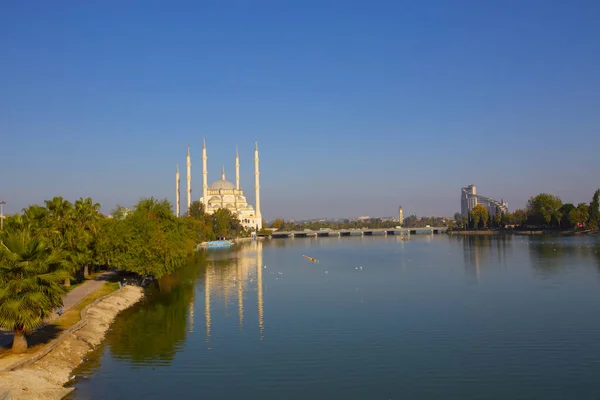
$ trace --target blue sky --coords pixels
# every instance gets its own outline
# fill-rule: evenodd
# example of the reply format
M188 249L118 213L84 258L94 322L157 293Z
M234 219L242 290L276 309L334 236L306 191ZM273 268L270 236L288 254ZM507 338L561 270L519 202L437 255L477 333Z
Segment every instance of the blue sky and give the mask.
M0 12L0 197L7 202L5 212L13 212L58 194L71 200L91 195L108 213L116 204L133 205L142 195L174 200L175 164L184 171L187 144L192 144L193 198L201 196L201 142L207 137L210 181L219 180L222 163L233 181L235 145L240 147L242 187L253 204L253 140L259 140L261 160L261 202L264 217L296 218L395 215L400 203L406 215L451 215L460 209L459 187L474 183L481 194L508 201L511 209L524 206L528 196L550 191L568 202L588 201L600 183L600 3L596 1L489 0L397 1L230 1L198 1L4 2Z

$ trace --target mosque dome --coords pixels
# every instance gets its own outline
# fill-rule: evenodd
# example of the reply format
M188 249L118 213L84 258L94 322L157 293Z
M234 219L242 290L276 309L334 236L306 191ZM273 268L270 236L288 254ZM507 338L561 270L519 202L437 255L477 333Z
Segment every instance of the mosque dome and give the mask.
M216 181L210 185L209 189L212 190L229 190L237 188L234 184L226 180L222 179L217 181Z

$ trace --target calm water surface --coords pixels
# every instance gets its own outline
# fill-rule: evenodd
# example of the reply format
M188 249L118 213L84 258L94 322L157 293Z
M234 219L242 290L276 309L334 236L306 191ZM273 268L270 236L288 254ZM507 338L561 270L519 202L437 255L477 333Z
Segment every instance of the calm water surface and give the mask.
M413 236L406 243L395 237L283 239L247 244L232 250L213 250L198 255L192 264L160 283L160 288L150 291L144 301L119 315L103 344L76 372L74 399L254 398L269 399L380 399L433 398L488 399L541 398L583 399L600 398L600 245L598 238L484 237ZM320 260L314 264L302 258L305 254Z

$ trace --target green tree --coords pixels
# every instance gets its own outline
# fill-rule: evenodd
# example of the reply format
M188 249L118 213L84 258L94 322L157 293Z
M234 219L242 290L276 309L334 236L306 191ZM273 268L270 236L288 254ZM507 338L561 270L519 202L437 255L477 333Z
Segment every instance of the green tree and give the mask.
M79 264L83 266L83 276L86 277L89 275L89 265L95 262L97 258L95 245L98 239L100 221L102 217L99 211L100 207L100 203L94 203L92 199L88 198L81 198L74 203L74 219L75 223L74 230L78 236L74 241L74 246L79 255L78 260Z
M495 211L494 220L495 227L501 227L503 226L502 222L503 220L503 214L499 208L500 207L496 207Z
M580 203L575 209L571 210L569 216L569 220L573 226L582 227L585 225L589 218L589 206L584 203Z
M190 204L190 208L188 211L188 216L197 220L204 220L205 216L206 216L205 211L204 204L199 201L194 201Z
M530 223L536 225L557 226L559 222L560 214L559 210L562 205L562 201L558 197L544 193L543 193L529 199L527 206L527 210Z
M213 231L215 235L219 238L232 238L237 236L241 233L243 229L237 217L227 209L223 208L216 210L212 215L212 221Z
M188 231L190 232L191 237L196 244L215 239L214 238L214 234L212 228L212 221L210 216L205 213L204 205L198 201L193 201L190 206L190 210L187 217L185 218Z
M560 228L565 229L569 229L574 227L578 223L574 222L571 216L571 212L577 208L571 203L566 203L561 206L559 210L560 216L561 214L560 221ZM575 220L577 219L575 216Z
M476 230L479 225L479 224L481 217L480 213L476 212L476 211L473 207L473 209L469 211L470 219L472 223L472 228Z
M519 224L517 225L523 226L526 224L528 216L527 211L522 209L518 209L514 211L513 216L514 223Z
M103 223L103 237L98 244L98 254L102 259L119 268L142 275L152 275L158 278L170 273L180 266L196 244L192 239L184 220L176 217L171 210L171 204L166 200L158 200L154 198L144 198L139 201L131 215L121 220L114 219L109 223Z
M9 231L4 235L0 244L0 328L14 331L12 353L21 353L27 350L26 333L40 326L45 318L49 316L53 308L62 306L62 295L66 291L62 283L69 275L68 270L65 266L66 258L62 251L53 249L47 246L40 240L31 236L27 230Z
M64 265L70 277L65 279L64 285L68 287L73 276L77 269L82 257L79 253L78 245L80 238L76 229L74 218L74 209L72 204L61 197L57 196L52 199L45 201L47 213L39 233L45 234L51 247L56 250L62 250L69 262Z
M284 220L280 218L276 218L273 222L271 226L271 228L276 229L281 229L284 225Z
M32 205L27 208L23 210L23 214L22 217L24 224L32 235L47 233L48 228L48 209L45 207L37 205Z
M594 193L592 201L589 207L589 227L592 229L597 229L600 221L600 189L597 189Z
M470 212L471 218L473 222L473 229L477 229L481 226L485 229L488 223L489 215L487 208L480 204L477 204Z
M455 226L454 224L455 229L461 229L463 226L463 217L461 213L457 212L456 212L453 217L455 222Z

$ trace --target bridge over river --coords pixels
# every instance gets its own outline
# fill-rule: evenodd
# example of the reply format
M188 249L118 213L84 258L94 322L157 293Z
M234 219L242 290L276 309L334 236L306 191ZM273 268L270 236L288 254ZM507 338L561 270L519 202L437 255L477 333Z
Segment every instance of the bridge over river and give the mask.
M313 231L314 230L294 231L275 231L270 234L272 235L263 235L259 234L259 236L269 236L273 238L313 237L338 236L354 236L377 235L399 235L422 234L438 234L447 230L447 227L425 227L421 228L383 228L371 229L367 228L359 229L323 230Z

